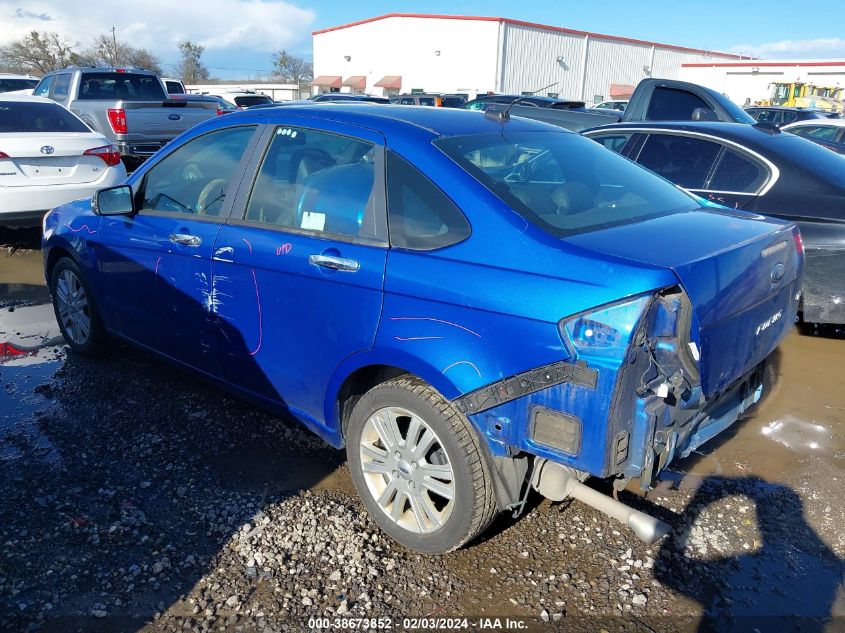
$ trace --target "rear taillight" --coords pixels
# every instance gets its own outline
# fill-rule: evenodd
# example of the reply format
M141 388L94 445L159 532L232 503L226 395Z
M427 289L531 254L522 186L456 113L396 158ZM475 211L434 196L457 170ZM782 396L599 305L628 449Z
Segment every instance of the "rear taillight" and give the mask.
M119 164L121 159L120 153L116 147L112 145L108 145L90 149L85 151L84 155L100 157L108 166L115 166Z
M802 238L799 229L795 228L793 231L794 238L796 251L799 255L804 255L804 247Z
M225 114L224 110L218 107L216 111L217 112L217 116L221 116L221 115Z
M115 134L127 134L127 126L125 110L121 108L122 109L108 109L107 114L110 125Z

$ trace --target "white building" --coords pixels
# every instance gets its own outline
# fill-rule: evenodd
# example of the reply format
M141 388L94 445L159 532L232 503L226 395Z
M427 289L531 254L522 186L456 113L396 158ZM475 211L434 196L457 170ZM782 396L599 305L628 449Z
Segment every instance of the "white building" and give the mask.
M772 92L771 84L778 83L804 82L826 87L845 87L845 60L753 60L745 61L706 63L686 63L682 66L680 78L709 87L727 95L738 104L752 103L769 98Z
M637 82L645 77L678 78L682 64L715 60L741 60L740 56L494 17L405 14L394 13L313 32L314 91L364 92L382 95L419 91L467 94L471 98L480 92L517 93L530 92L592 102L629 96Z

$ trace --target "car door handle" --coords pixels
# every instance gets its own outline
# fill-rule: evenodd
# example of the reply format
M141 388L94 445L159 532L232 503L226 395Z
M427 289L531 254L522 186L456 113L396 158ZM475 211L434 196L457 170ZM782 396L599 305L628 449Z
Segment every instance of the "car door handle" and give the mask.
M318 266L335 270L353 272L358 270L360 266L359 262L355 260L339 257L324 255L317 255L313 254L309 256L309 263Z
M187 234L171 234L169 239L172 242L183 245L195 247L200 246L202 239L198 236Z

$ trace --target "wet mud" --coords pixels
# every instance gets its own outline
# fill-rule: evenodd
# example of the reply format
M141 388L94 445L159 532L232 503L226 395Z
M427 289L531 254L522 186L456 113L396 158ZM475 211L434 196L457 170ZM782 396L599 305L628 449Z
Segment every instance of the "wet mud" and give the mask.
M555 504L533 497L523 518L501 517L477 544L438 559L426 559L394 547L380 535L357 501L341 452L332 450L302 428L233 400L199 381L124 345L106 359L94 361L69 355L60 338L44 283L36 237L17 235L0 248L0 534L0 628L56 630L195 630L261 623L271 630L304 630L308 614L510 616L525 619L534 630L566 624L566 630L845 630L842 557L845 553L845 370L845 339L835 331L816 337L794 330L773 357L763 399L745 419L688 458L671 464L657 487L644 496L622 491L621 499L670 523L674 532L652 548L637 542L625 529L578 502ZM296 534L322 529L327 506L351 532L322 537L352 542L370 567L355 581L356 560L322 552L346 547L336 543L313 543L290 559L294 546L271 526Z

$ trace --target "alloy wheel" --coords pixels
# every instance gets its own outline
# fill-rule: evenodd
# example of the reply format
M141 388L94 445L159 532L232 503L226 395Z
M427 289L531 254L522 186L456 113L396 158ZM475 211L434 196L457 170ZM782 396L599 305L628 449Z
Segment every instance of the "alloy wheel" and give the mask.
M78 277L70 270L63 270L58 277L55 293L59 316L63 329L72 342L83 346L88 340L91 334L91 311L86 293Z

